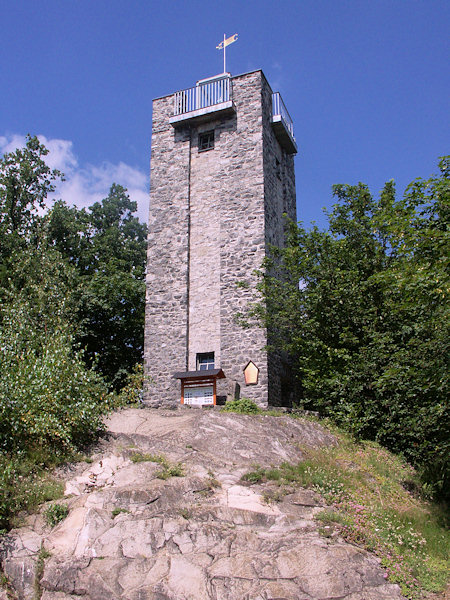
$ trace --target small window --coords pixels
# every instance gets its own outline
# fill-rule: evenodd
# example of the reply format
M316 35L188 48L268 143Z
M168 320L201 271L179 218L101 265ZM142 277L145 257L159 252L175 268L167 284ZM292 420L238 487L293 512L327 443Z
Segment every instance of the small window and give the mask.
M277 158L275 159L276 163L276 175L281 181L281 167L280 162Z
M214 357L214 352L210 352L212 353L201 353L197 354L197 370L210 370L215 368Z
M214 148L214 130L205 132L199 134L198 145L198 151L201 152L209 150Z

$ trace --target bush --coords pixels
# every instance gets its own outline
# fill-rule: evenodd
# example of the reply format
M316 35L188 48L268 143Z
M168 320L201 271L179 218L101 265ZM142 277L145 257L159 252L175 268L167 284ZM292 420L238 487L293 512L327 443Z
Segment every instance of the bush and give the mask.
M62 496L64 488L62 483L54 479L44 467L41 461L43 457L38 458L36 454L32 457L20 455L16 457L9 457L0 453L0 529L8 529L15 514L22 510L30 510L47 501L54 500Z
M110 400L104 383L99 375L84 365L81 352L73 352L69 326L59 319L57 305L54 319L40 318L37 306L31 306L24 300L19 298L4 307L0 314L0 361L2 368L0 375L0 528L10 527L13 515L22 510L30 510L40 503L59 497L61 485L50 478L47 468L58 464L71 457L75 451L91 440L104 427L102 417L110 409Z
M0 448L5 451L15 451L32 446L49 446L57 452L69 452L91 440L93 435L103 427L102 417L109 408L107 394L101 378L93 371L86 368L79 354L72 354L70 341L63 335L55 335L50 338L43 348L41 353L26 350L14 359L5 356L4 346L0 351L3 360L9 365L2 373L0 379Z
M103 427L102 417L109 409L109 399L102 378L91 369L87 369L82 359L82 352L72 352L72 338L67 327L60 326L46 336L36 330L27 317L26 304L17 303L4 310L2 328L0 332L0 361L2 365L0 376L0 450L13 453L36 447L47 447L57 453L71 452L92 439L93 435Z
M66 505L58 504L52 504L45 510L44 514L47 524L53 527L63 520L68 516L69 510Z
M144 379L149 379L144 376L143 367L143 363L136 363L133 368L132 372L127 375L124 386L116 396L115 401L115 407L121 407L129 405L139 406L142 402L143 396Z
M241 414L257 414L261 412L259 408L253 400L246 398L242 398L240 399L227 402L222 411L229 412L235 412Z

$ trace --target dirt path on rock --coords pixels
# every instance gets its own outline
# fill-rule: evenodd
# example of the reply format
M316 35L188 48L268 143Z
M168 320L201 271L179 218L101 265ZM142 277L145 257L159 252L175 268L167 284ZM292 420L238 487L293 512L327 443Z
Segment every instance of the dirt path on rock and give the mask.
M337 539L323 538L313 517L321 509L321 499L308 490L298 490L274 504L263 501L271 484L246 485L240 478L256 464L266 467L286 461L297 462L302 459L300 447L316 447L335 443L332 435L318 425L304 420L281 417L239 415L210 410L182 409L171 411L144 409L128 409L114 413L107 422L109 434L91 463L75 464L67 476L65 502L70 510L67 518L51 530L40 514L29 518L26 526L10 532L3 541L1 550L2 564L18 599L67 600L186 600L398 600L402 599L397 586L388 584L376 558L364 551ZM6 592L0 592L0 600L7 599Z

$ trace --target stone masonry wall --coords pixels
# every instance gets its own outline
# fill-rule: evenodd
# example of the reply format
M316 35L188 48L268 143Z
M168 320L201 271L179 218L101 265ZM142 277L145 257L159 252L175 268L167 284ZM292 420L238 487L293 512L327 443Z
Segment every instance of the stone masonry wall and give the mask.
M265 203L266 252L270 255L270 246L284 247L285 243L286 222L285 213L290 220L296 221L296 204L294 156L286 153L277 140L271 125L272 107L272 89L263 77L262 94L263 116L263 136ZM290 404L292 399L288 394L292 389L292 381L289 370L289 361L280 351L270 350L271 337L268 331L268 342L269 404L278 406Z
M221 364L220 343L220 226L221 178L217 175L220 169L219 154L222 141L219 121L213 121L192 129L191 148L190 206L191 210L190 233L189 309L189 370L196 370L196 357L198 353L214 352L216 366ZM204 152L198 152L198 133L215 129L215 148Z
M165 97L154 101L151 162L151 189L149 219L147 285L144 359L145 371L155 382L145 384L144 396L146 403L155 406L179 401L180 391L179 381L173 379L173 372L187 368L187 301L189 208L188 202L189 162L190 139L185 132L175 132L169 122L173 107L173 98Z
M265 349L266 331L255 323L249 328L244 328L235 320L239 313L244 313L250 303L255 301L255 288L257 281L253 271L260 268L265 254L264 187L261 91L262 74L261 70L231 79L236 113L233 125L224 136L221 154L222 201L220 205L221 231L220 241L221 251L221 365L227 378L225 382L229 397L233 396L236 383L240 388L240 395L250 398L265 407L268 400L267 357ZM259 369L259 381L257 385L245 386L243 370L251 359Z

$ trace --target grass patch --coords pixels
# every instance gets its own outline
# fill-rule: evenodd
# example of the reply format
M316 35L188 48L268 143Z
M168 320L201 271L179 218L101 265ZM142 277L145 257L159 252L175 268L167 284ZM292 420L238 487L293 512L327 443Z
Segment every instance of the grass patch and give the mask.
M34 600L40 600L42 593L40 582L43 576L45 560L51 556L51 553L43 546L41 546L38 556L36 564L36 570L34 582Z
M153 462L163 464L167 462L167 459L162 455L144 453L138 452L134 452L130 458L133 463L148 462Z
M165 480L171 477L179 477L184 476L184 466L180 463L171 464L165 456L161 454L148 454L137 452L131 456L131 460L133 463L146 462L153 462L161 465L162 468L156 472L156 477Z
M216 477L214 473L210 470L208 470L208 476L207 483L208 487L211 491L218 488L221 488L221 484L219 480Z
M180 477L184 476L184 468L181 463L171 464L163 464L163 468L156 473L156 476L160 479L166 480L171 477Z
M202 489L196 490L193 492L201 496L207 497L211 495L217 489L222 487L220 481L216 477L214 473L210 470L208 470L207 477L205 481L205 487Z
M328 537L336 530L346 541L362 546L379 556L390 582L399 584L403 593L407 598L418 600L427 592L438 592L444 590L449 576L450 535L446 507L434 504L419 495L421 486L414 470L401 459L372 442L357 443L334 430L340 442L338 446L316 450L301 448L306 460L296 465L285 463L276 468L264 469L258 466L241 478L251 484L272 480L278 482L280 486L295 485L315 490L325 499L330 508L317 515L320 533ZM405 487L405 481L413 483Z
M6 595L8 599L11 597L11 584L9 579L1 569L1 566L0 569L0 589L2 589L6 591Z
M69 510L67 506L62 504L51 504L44 512L44 516L46 523L52 527L54 527L68 516Z
M329 525L338 523L339 524L344 524L344 519L341 513L336 511L330 510L325 510L315 515L315 519L325 525Z
M178 512L181 517L186 520L189 520L191 517L191 511L187 508L180 508Z
M86 462L87 464L91 464L94 462L93 458L92 458L84 453L80 452L75 452L71 457L71 462L79 463L82 462Z
M263 501L267 504L271 504L281 502L286 494L286 490L282 488L280 488L273 490L265 490L262 495Z
M117 516L122 513L128 513L130 512L126 509L118 507L117 507L113 509L111 514L113 519Z
M55 500L63 496L64 484L52 475L52 471L56 464L64 462L63 457L58 461L56 456L52 460L39 453L31 452L27 455L22 455L11 457L0 453L0 529L8 529L16 524L17 516L21 511L32 512L41 504L45 502Z
M258 483L263 481L267 481L266 470L257 465L256 464L254 470L247 473L242 476L240 480L253 484Z

